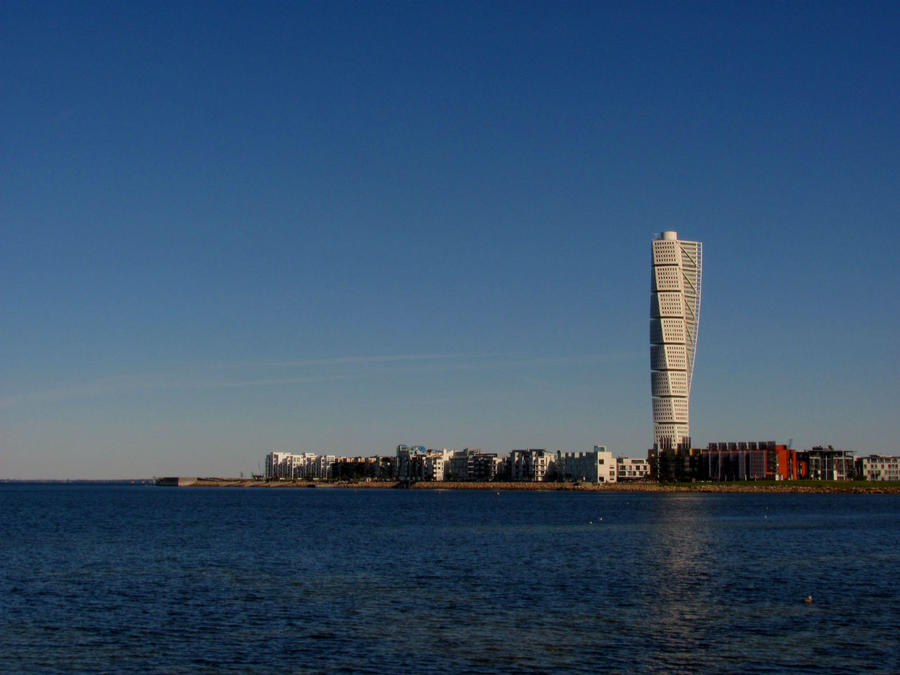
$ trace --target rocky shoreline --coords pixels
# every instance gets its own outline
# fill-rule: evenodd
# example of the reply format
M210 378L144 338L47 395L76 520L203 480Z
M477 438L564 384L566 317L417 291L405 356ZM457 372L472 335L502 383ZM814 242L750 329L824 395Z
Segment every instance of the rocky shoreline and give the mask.
M174 483L161 481L173 479L159 479L157 485L177 485L183 487L230 487L280 489L291 488L348 489L391 489L438 490L549 491L621 492L694 493L836 493L859 494L900 494L900 482L881 483L860 481L789 481L701 482L686 484L667 484L635 482L604 484L557 482L424 482L406 484L393 481L354 482L266 481L235 478L180 478Z

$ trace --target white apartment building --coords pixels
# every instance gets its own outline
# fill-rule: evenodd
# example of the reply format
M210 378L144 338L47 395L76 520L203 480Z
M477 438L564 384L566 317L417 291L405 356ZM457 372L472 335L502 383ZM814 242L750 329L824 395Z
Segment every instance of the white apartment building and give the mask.
M555 465L557 458L557 453L542 449L520 449L511 451L509 458L509 476L511 481L531 481L540 482L544 481L550 469Z
M856 464L857 476L861 479L873 481L900 481L900 457L895 456L875 455L871 455L856 459Z
M702 246L700 242L680 241L675 231L665 231L652 244L650 334L652 412L654 427L654 445L660 449L677 449L680 444L690 442L689 402L699 329L702 272Z
M595 445L592 451L582 452L573 452L559 453L559 471L564 480L598 483L615 483L617 479L617 463L611 452L607 451L605 446Z
M265 466L265 480L272 480L284 477L285 474L292 475L293 469L293 457L290 453L276 452L271 452L266 455Z
M424 474L425 480L432 481L443 481L447 479L450 467L450 459L454 451L449 449L444 448L439 450L428 450L424 459Z
M297 476L299 477L323 479L331 478L331 468L336 461L336 456L332 455L315 455L313 452L306 455L313 454L312 458L308 459L305 466L306 472L304 476Z
M618 481L638 480L647 479L650 477L650 464L647 459L618 457L616 461L617 467L617 477Z
M331 474L331 469L337 458L333 455L319 455L315 453L306 453L298 454L275 451L267 454L265 462L265 480L288 480L308 478L329 478Z

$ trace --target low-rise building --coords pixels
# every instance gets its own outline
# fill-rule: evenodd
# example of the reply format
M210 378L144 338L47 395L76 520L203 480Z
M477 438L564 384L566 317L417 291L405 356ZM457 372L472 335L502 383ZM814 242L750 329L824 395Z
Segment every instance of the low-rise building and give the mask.
M466 448L460 451L453 451L449 458L448 479L458 481L491 481L496 479L498 475L498 469L503 461L493 452L485 452L477 448Z
M448 465L447 474L449 480L458 481L464 481L469 480L469 471L470 453L480 451L476 448L465 448L461 450L454 451L448 459Z
M405 481L409 481L424 480L426 475L425 468L426 447L422 445L412 446L404 444L399 444L396 450L396 467L398 480Z
M564 480L598 483L615 483L617 479L617 463L611 452L607 451L605 446L595 445L592 451L582 452L561 452L558 459L559 473Z
M617 476L617 481L627 481L646 480L650 478L651 472L650 462L647 459L618 457L616 460Z
M508 461L508 473L510 481L528 481L541 482L552 476L556 467L557 453L542 449L518 449L511 452Z
M756 442L711 442L708 447L700 452L700 461L697 467L697 475L691 477L705 480L728 481L761 480L775 480L778 475L778 445L774 441Z
M680 446L676 449L652 449L648 453L651 476L662 482L679 482L700 480L719 481L774 480L805 477L806 464L801 459L799 453L773 441L750 442L738 441L734 442L715 442L702 449Z
M816 446L809 450L798 453L807 464L809 478L815 480L852 480L855 476L855 464L853 451L835 449L831 446L826 447Z
M856 473L859 479L874 481L900 481L900 457L895 456L877 455L872 454L866 457L856 458Z
M368 481L383 478L382 458L377 456L369 456L367 457L337 457L330 468L330 479L338 481L356 481L363 480Z
M432 481L443 481L448 478L450 466L450 459L455 451L444 448L439 450L429 449L426 453L424 463L425 480Z
M794 450L785 445L771 441L759 442L722 442L712 443L701 451L690 450L690 456L684 459L684 468L680 480L744 481L749 480L793 480L802 479L825 480L848 480L854 478L855 470L852 451L815 447L809 450ZM699 459L694 455L699 451Z
M494 481L498 473L498 469L503 460L497 456L497 453L479 451L470 455L470 460L467 468L469 480L476 481Z
M267 454L265 464L265 480L321 479L327 479L331 477L331 469L337 458L333 455L320 455L313 452L298 454L275 451Z
M794 480L803 479L808 477L808 466L806 462L801 460L799 452L789 447L789 445L778 444L776 447L776 480Z

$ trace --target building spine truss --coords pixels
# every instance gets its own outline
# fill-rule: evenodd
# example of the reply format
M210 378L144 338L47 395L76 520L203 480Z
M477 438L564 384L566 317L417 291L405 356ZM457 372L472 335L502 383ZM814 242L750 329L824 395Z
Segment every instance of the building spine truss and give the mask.
M662 449L677 449L680 445L690 443L690 428L689 403L697 345L700 313L702 266L702 246L700 242L679 241L676 232L666 230L652 244L650 334L651 388L655 447Z

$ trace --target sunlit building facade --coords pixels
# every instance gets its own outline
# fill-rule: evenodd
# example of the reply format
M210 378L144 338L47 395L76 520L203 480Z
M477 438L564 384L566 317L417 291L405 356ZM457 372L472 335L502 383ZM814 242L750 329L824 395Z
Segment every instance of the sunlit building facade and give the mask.
M606 446L595 445L592 451L584 452L558 452L558 475L565 481L582 481L594 483L615 483L617 479L617 463L611 452L607 450Z
M652 410L654 429L654 446L662 451L690 445L690 419L689 404L699 327L702 271L702 246L700 242L678 240L677 231L664 231L652 246L650 333Z

